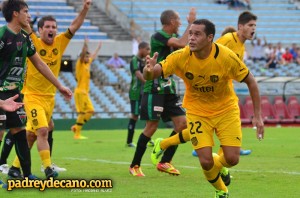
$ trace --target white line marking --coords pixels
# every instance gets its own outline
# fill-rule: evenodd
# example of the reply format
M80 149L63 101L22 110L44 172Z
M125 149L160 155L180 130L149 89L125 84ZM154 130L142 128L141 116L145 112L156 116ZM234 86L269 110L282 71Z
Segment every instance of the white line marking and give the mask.
M300 172L292 171L265 171L249 170L245 170L235 169L231 168L230 170L233 172L240 172L257 173L264 173L279 174L296 175L300 175ZM129 162L113 161L101 159L97 159L81 158L68 157L64 159L79 161L90 161L103 163L116 164L121 164L128 165L131 163ZM189 166L184 166L176 165L176 167L178 167L190 169L198 169L201 167ZM141 165L146 166L154 166L151 164L144 164L144 163Z

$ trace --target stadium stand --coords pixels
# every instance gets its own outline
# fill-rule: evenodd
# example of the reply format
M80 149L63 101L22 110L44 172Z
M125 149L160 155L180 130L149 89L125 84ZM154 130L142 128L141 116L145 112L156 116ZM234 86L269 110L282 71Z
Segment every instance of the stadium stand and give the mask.
M49 1L45 0L28 0L25 2L29 5L32 18L38 14L38 16L52 15L57 19L58 31L59 32L65 31L69 26L73 20L77 15L77 13L73 7L68 5L65 0L53 0ZM83 40L87 34L90 40L100 40L109 39L107 33L100 31L98 27L92 25L90 20L86 19L80 29L76 34L73 39L76 40ZM6 23L1 11L0 16L0 26L7 24ZM34 27L36 30L36 23Z
M117 6L129 17L134 19L136 23L142 27L145 30L151 33L160 28L160 23L159 18L162 11L167 8L171 8L179 12L180 16L183 18L187 15L188 11L191 7L195 7L198 11L198 18L208 18L216 24L216 38L218 38L225 27L230 25L235 27L238 14L243 10L236 10L228 9L228 5L216 4L213 0L193 1L168 0L163 2L162 1L154 0L150 1L146 0L133 1L127 0L113 0L113 3ZM251 2L252 12L259 16L257 31L258 36L265 36L269 42L275 43L279 42L289 44L300 38L300 24L299 20L300 14L300 10L298 10L296 5L287 0L276 0L272 1L266 0L252 0ZM183 19L180 30L181 35L188 23Z

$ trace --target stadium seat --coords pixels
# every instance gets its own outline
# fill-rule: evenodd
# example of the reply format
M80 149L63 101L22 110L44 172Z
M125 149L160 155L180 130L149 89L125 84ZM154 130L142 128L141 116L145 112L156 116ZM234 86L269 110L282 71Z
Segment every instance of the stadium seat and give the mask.
M264 121L264 123L269 124L277 124L281 121L280 120L273 107L271 103L267 100L266 99L264 96L261 102L262 116L262 117Z
M277 115L280 119L280 123L283 124L289 124L294 123L295 119L293 118L288 110L287 106L284 102L282 98L282 101L280 97L275 98L274 109Z
M300 122L300 104L297 102L299 101L293 100L288 104L288 109L292 118L294 118L294 122L299 124Z
M292 103L290 102L299 103L297 97L295 96L290 96L288 99L288 104Z
M241 102L237 103L239 104L240 114L241 123L244 124L250 124L251 122L251 117L247 117L243 106Z
M246 96L245 104L243 106L245 117L248 118L252 119L254 115L253 104L251 97L248 97L248 100Z

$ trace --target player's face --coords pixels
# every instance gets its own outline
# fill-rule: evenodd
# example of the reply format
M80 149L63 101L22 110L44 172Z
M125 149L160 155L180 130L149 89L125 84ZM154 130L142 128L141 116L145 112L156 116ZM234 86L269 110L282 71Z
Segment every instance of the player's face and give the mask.
M181 21L178 13L176 13L176 18L172 19L172 23L174 27L174 33L178 33L179 29L179 28L181 25Z
M40 37L42 41L49 45L52 45L57 32L57 25L55 21L45 21L43 27L41 28L39 28Z
M150 46L147 47L142 49L142 53L140 54L142 54L142 58L147 57L145 56L150 55Z
M213 35L206 35L205 31L204 33L205 26L203 25L192 24L189 30L189 34L188 37L190 50L193 52L196 52L201 51L207 48L212 43Z
M84 58L84 62L87 63L89 62L90 55L88 54L86 54Z
M254 20L252 20L247 23L243 25L240 24L239 26L241 31L242 31L242 35L245 39L246 40L252 40L254 37L256 29L256 21Z
M22 28L24 28L28 26L29 24L30 19L31 15L30 16L29 11L27 7L23 7L18 13L17 11L17 18Z

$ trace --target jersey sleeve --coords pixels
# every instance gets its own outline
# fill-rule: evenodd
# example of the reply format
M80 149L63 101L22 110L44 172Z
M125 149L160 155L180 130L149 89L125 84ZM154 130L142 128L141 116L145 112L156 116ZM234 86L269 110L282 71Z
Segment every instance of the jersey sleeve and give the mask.
M69 28L68 30L65 30L67 31L59 35L58 36L60 40L61 46L60 44L61 48L60 46L61 49L59 49L63 52L64 52L66 48L73 36L74 35L70 32Z
M28 45L27 56L29 57L33 56L36 52L36 49L32 40L29 35L27 38L27 47Z
M132 74L136 73L134 72L137 71L139 69L138 66L138 62L136 57L135 57L131 60L130 65L130 69Z
M162 67L163 74L163 78L165 78L173 74L176 74L176 71L177 64L179 61L180 57L182 53L182 50L178 50L167 56L167 58L159 62L159 63Z
M228 54L228 59L226 59L230 62L227 64L231 66L230 74L232 79L237 80L235 81L241 82L247 77L249 73L249 69L247 67L238 57L235 53L232 52Z

